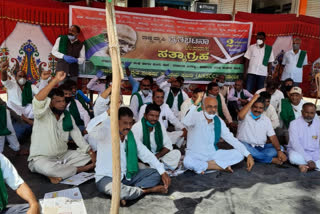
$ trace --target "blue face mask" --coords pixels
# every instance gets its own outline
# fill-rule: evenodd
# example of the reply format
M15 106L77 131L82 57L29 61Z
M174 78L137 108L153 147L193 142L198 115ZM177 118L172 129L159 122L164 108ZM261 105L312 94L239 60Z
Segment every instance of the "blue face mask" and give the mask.
M156 124L152 124L148 121L146 121L146 125L149 127L153 127L152 128L156 126Z
M261 117L261 114L257 116L255 116L251 111L250 114L254 120L255 120Z

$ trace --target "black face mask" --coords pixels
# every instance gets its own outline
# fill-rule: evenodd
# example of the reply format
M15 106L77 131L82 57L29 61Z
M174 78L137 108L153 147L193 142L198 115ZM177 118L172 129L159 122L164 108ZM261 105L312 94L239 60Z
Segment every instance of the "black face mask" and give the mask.
M65 97L65 101L68 105L70 103L73 98L74 97Z
M174 93L178 93L180 89L180 88L175 87L171 87L172 92Z
M60 110L54 107L51 108L51 109L54 114L60 115L65 112L63 111L65 110Z
M293 86L285 86L285 90L288 91L290 91L291 90Z

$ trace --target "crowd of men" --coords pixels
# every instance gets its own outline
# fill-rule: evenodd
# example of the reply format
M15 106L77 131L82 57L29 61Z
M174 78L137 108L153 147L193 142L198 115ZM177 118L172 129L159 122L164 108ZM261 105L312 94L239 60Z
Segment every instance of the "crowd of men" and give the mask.
M156 79L148 76L139 81L133 78L130 71L130 62L124 63L128 79L133 89L129 106L124 106L121 95L118 114L120 140L121 176L121 203L125 204L127 200L135 199L146 193L167 193L171 181L168 173L183 168L202 175L208 170L217 170L233 172L232 166L246 159L247 170L252 171L255 162L281 165L288 160L302 172L320 170L320 121L316 113L316 106L312 103L304 102L302 89L298 87L301 79L295 79L302 71L302 66L306 64L306 54L301 60L299 45L302 41L297 38L293 40L293 49L286 53L284 62L285 78L280 85L268 77L270 64L273 60L272 51L264 44L265 33L257 33L257 44L251 45L246 54L246 90L242 79L236 80L233 86L225 86L225 77L221 74L204 88L195 88L190 98L184 90L184 77L169 78L171 71L167 70L164 74ZM2 153L6 140L10 148L20 154L26 154L20 148L20 144L26 137L31 136L28 164L30 171L44 175L54 184L79 172L94 170L97 190L108 195L112 195L112 164L110 114L111 77L102 78L105 74L101 71L88 83L87 88L98 93L98 98L93 102L77 87L75 65L81 61L83 49L77 39L80 29L76 26L71 26L68 37L58 38L52 54L58 54L60 70L52 78L49 72L43 71L39 82L36 86L26 80L26 74L18 69L8 76L8 62L1 63L1 81L8 93L8 102L0 104L0 148ZM11 213L6 207L8 200L5 182L31 205L21 208L32 213L39 213L39 206L31 190L18 174L14 167L4 155L0 154L1 167L0 174L0 189L1 193L0 208L4 213ZM77 150L67 149L70 143L76 144ZM226 149L222 145L230 144L233 149ZM68 48L62 49L58 43L64 43Z

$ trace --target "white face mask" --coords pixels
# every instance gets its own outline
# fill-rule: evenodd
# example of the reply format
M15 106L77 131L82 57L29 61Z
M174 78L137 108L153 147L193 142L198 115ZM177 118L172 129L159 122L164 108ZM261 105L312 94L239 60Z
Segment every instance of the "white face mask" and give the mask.
M144 94L142 95L148 96L149 94L150 92L151 94L151 90L142 90L140 91Z
M258 45L262 45L263 44L263 40L259 39L258 38L257 43Z
M19 85L24 85L25 84L27 80L24 78L20 78L18 81Z
M70 40L74 40L75 38L75 36L73 35L68 35L68 39Z
M210 114L205 111L203 111L206 118L208 119L212 119L217 115L213 114Z
M221 83L219 82L217 83L219 87L223 87L224 85L224 83Z

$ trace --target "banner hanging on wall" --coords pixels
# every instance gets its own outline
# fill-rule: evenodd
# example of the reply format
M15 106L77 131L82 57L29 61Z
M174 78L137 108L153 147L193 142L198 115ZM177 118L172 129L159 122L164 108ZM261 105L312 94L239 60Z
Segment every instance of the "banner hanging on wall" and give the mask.
M134 77L141 77L145 75L158 76L168 69L172 70L172 76L182 76L188 81L200 82L211 81L213 77L219 74L226 74L226 81L232 81L238 78L243 72L243 57L251 39L252 23L226 21L185 19L168 16L163 16L128 12L120 11L116 11L117 28L121 57L123 63L127 61L132 62L130 68ZM80 25L86 49L86 59L91 61L94 66L87 66L82 72L82 76L95 75L97 69L105 68L110 71L111 61L108 52L108 42L104 10L84 7L70 6L70 24Z

